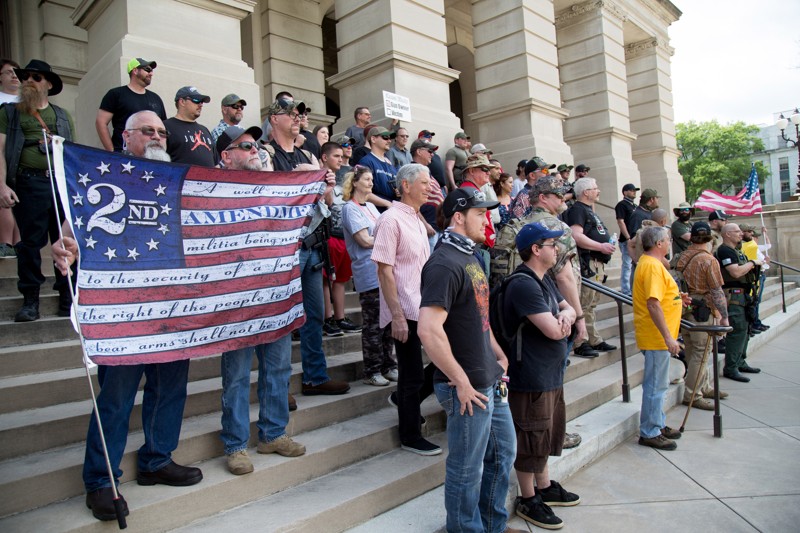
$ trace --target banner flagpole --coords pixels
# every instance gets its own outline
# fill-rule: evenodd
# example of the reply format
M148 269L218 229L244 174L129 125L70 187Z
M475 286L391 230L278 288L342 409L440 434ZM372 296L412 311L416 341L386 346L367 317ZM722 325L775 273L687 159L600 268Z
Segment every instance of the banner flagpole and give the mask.
M85 341L77 315L77 296L70 270L70 265L66 258L62 258L67 272L66 276L68 285L72 298L70 309L70 319L79 336L80 343L83 354L83 364L90 392L94 414L98 428L100 440L112 490L114 508L119 528L126 529L127 525L121 498L118 492L105 438L94 387L91 376L88 357L85 345ZM51 147L48 143L48 132L42 128L49 175L51 183L51 191L62 251L66 249L64 245L63 222L60 218L58 207L60 200L56 195L55 173L51 159ZM63 138L52 135L53 153L57 148L63 155ZM67 205L63 211L67 216ZM63 163L60 168L63 172Z

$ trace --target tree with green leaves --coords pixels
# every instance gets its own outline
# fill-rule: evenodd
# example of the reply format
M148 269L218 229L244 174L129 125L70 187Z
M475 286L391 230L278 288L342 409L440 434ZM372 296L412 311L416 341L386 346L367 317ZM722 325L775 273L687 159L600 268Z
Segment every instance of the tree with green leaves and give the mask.
M704 190L709 189L725 194L736 194L744 185L750 173L752 153L764 150L763 141L758 137L759 127L739 121L724 126L713 120L708 122L696 122L680 123L676 125L676 135L677 147L681 152L678 167L686 185L686 196L688 201L694 202ZM761 184L769 176L769 172L762 162L755 162Z

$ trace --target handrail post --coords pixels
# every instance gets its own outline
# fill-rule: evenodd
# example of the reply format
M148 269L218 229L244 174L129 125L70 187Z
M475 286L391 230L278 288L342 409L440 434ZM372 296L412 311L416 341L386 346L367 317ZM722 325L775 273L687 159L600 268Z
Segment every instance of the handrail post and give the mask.
M622 384L622 392L623 402L628 403L630 402L630 388L628 378L627 364L626 343L624 329L623 313L622 302L619 300L615 300L618 308L618 317L619 333L621 349Z
M779 264L780 274L781 293L782 297L782 311L785 315L786 311L785 291L784 280L784 273L783 266Z
M713 422L714 436L718 438L722 438L722 418L720 413L719 380L718 357L718 337L715 333L713 336L713 354L714 396L715 410L714 408Z

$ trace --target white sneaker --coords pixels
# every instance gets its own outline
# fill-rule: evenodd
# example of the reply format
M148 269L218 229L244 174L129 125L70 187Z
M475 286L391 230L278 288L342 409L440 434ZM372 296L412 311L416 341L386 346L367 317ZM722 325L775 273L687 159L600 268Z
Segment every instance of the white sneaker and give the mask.
M395 368L383 373L383 377L388 380L392 382L397 382L399 376L397 368Z
M388 380L379 374L375 374L363 379L363 383L370 385L384 387L382 386L387 386L391 383Z

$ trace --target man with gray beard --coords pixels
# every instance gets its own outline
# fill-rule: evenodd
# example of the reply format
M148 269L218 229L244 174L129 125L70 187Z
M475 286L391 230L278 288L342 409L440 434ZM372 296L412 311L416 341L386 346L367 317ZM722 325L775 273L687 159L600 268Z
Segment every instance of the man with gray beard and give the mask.
M64 109L49 103L49 97L59 94L63 87L62 81L45 61L33 60L23 69L14 69L21 83L18 104L5 104L0 115L0 207L12 208L20 231L20 242L16 245L18 278L18 289L24 298L23 305L14 318L15 322L35 321L39 318L39 292L45 278L41 270L41 248L58 238L57 220L63 219L63 211L53 201L43 129L47 132L48 142L51 135L56 134L70 141L75 130L73 120ZM68 316L71 303L71 295L65 275L57 271L54 289L59 291L59 316ZM61 216L56 218L56 208Z
M142 424L146 441L138 451L138 470L137 481L139 485L154 485L189 486L200 482L204 476L199 468L181 466L171 460L171 454L177 448L187 391L189 359L165 363L115 366L99 365L97 376L101 389L97 402L110 462L115 474L114 482L118 485L122 472L119 467L126 445L130 417L139 383L144 374L145 380L142 404ZM83 477L86 493L86 505L98 520L116 520L113 502L113 494L95 416L91 416L87 435ZM124 153L153 160L170 161L166 148L167 132L161 119L152 111L142 111L132 115L126 123L123 138ZM64 232L64 250L59 240L52 247L53 257L63 274L67 268L64 260L71 263L77 256L77 246L68 228ZM127 504L120 493L124 514L128 514Z

